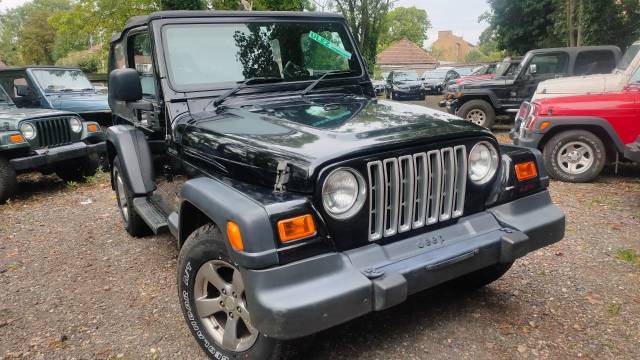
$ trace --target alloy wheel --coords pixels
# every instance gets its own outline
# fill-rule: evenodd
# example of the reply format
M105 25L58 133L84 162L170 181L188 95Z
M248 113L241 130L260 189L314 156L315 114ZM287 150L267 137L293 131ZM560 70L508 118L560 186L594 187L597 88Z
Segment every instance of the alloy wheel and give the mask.
M122 177L120 173L116 167L114 170L114 176L116 184L116 189L118 202L121 212L121 214L125 222L129 222L129 211L128 204L125 191Z
M252 325L250 314L247 308L243 282L239 270L222 260L212 260L202 265L196 275L194 289L194 296L197 313L206 330L217 343L227 350L237 352L244 352L256 342L259 331Z
M466 119L475 124L482 126L484 126L486 122L486 117L487 119L486 113L482 110L478 109L474 109L468 112L466 118Z
M587 144L581 141L572 141L561 147L557 154L557 162L560 168L565 172L572 175L576 175L581 174L589 170L595 161L595 157L594 150Z

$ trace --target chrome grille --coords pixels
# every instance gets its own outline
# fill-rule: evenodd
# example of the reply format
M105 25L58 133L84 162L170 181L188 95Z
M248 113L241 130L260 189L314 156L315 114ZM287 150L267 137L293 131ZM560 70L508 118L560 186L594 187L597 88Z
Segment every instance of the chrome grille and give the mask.
M460 145L441 149L377 161L367 163L369 186L369 240L373 241L439 222L463 216L467 175L467 159L465 146Z
M72 135L68 117L56 117L54 118L46 118L31 120L28 121L35 126L37 131L37 135L35 139L38 143L39 147L52 147L64 145L72 143Z

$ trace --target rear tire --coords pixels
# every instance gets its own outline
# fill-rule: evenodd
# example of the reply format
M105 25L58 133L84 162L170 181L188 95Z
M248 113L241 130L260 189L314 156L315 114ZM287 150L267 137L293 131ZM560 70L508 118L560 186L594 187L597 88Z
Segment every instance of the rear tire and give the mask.
M496 118L495 111L492 105L486 101L482 100L470 100L462 105L457 112L458 116L466 120L489 129L494 125Z
M81 159L75 159L66 161L60 164L55 165L54 170L59 177L66 182L72 181L77 182L83 181L85 177L96 175L95 174L100 164L100 156L97 154L91 154Z
M187 324L192 334L200 346L212 360L220 358L258 360L266 359L271 360L292 358L298 348L295 341L282 341L264 336L251 323L251 312L244 295L244 285L238 264L231 259L219 228L213 224L208 224L199 228L189 236L180 250L177 275L179 301ZM228 333L228 327L236 331ZM239 351L230 349L231 346Z
M480 269L456 279L453 281L456 287L467 290L474 290L490 284L503 276L512 266L513 262L507 263L499 263Z
M584 130L567 130L559 133L553 136L545 145L543 149L543 161L546 169L553 178L561 181L578 183L589 182L597 178L604 166L607 158L606 149L600 138L591 132Z
M14 195L16 190L17 184L17 179L15 171L7 159L0 157L0 205L3 204Z
M112 169L112 179L115 189L117 202L124 224L126 231L131 235L135 237L139 237L151 234L151 230L141 217L138 215L133 206L133 196L130 196L131 192L128 188L127 184L123 177L121 170L121 166L117 155L114 159Z

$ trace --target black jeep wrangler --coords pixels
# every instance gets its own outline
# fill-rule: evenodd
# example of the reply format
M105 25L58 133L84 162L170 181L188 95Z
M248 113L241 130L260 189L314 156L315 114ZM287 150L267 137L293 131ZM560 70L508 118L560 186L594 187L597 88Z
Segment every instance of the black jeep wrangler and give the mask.
M78 181L95 173L99 165L99 154L105 152L105 136L96 122L83 121L76 113L45 109L20 109L16 107L11 98L0 85L0 205L13 195L16 189L16 174L31 171L39 171L46 174L54 172L65 181Z
M518 257L560 240L564 234L564 215L551 201L539 151L500 145L488 130L454 116L418 106L377 100L362 58L343 17L333 14L273 12L179 12L158 12L129 20L123 32L112 39L110 49L109 99L117 124L107 130L108 157L112 166L112 182L127 232L135 236L168 230L176 237L180 251L177 274L180 303L189 329L211 359L272 359L280 357L291 339L304 337L363 315L402 303L410 295L457 277L469 287L485 285L501 277Z
M562 77L609 73L614 70L621 56L621 50L615 46L589 46L591 47L554 48L531 50L524 57L516 70L491 79L449 86L444 99L438 104L442 107L446 107L448 111L481 126L490 128L494 125L497 115L515 115L523 102L531 99L539 83L545 80Z

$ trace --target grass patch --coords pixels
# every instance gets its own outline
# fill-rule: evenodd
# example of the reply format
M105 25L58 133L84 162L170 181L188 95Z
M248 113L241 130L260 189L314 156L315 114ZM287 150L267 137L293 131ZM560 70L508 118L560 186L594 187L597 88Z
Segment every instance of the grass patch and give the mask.
M640 267L640 256L635 250L631 249L621 249L616 252L616 257L617 259L637 266Z
M620 312L622 307L622 304L618 303L610 303L607 308L608 311L610 315L615 316L619 315Z
M85 183L90 184L95 184L97 182L97 178L98 174L91 176L85 176L83 180Z
M78 188L80 184L78 182L74 181L69 181L66 183L66 187L70 190L74 190Z

